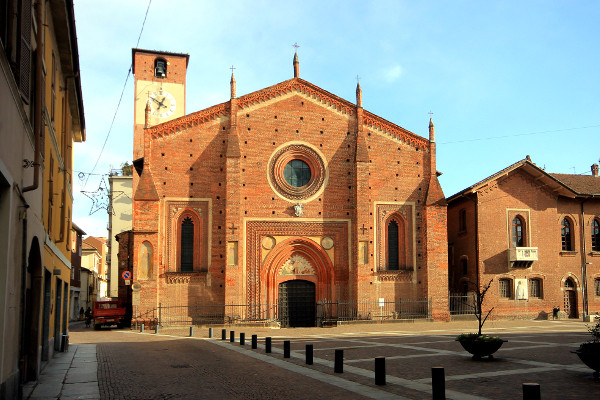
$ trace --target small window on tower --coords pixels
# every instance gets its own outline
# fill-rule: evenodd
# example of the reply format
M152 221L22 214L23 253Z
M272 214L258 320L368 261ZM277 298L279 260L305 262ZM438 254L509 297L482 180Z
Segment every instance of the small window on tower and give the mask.
M160 78L166 78L167 72L167 64L166 60L162 59L157 59L155 60L154 71L155 77Z

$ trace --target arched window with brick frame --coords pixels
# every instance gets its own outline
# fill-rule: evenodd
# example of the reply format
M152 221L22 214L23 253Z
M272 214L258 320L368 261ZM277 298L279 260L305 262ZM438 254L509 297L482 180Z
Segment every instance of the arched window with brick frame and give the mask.
M595 218L592 220L591 227L591 237L592 251L599 252L600 252L600 224L599 219Z
M186 210L179 215L177 222L177 244L176 251L177 271L182 272L191 272L200 270L201 256L202 225L200 216L195 212L191 210Z
M511 238L512 236L512 247L526 247L526 228L524 220L519 214L513 218L512 223Z
M565 217L562 221L561 226L561 247L563 251L573 251L573 243L572 224L569 218Z
M386 248L386 270L397 270L405 268L407 264L406 259L406 224L403 218L398 213L393 214L387 219L385 229L386 238L385 242Z

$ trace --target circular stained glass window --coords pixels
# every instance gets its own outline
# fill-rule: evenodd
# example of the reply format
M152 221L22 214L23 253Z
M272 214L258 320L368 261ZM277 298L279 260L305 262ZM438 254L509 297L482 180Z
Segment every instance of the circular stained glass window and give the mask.
M285 165L284 170L284 178L288 184L294 187L302 187L309 183L311 176L311 171L309 165L305 162L301 160L297 159L293 159Z

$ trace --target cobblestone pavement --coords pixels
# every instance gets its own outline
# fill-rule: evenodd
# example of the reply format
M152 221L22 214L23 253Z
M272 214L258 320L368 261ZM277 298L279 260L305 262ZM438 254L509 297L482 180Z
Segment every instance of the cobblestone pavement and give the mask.
M600 383L571 351L589 338L585 324L578 321L489 321L484 333L497 335L508 340L496 354L493 361L473 361L454 339L456 335L473 329L477 323L470 321L456 323L396 323L372 325L357 325L324 328L273 329L258 327L227 327L227 340L221 341L221 327L213 328L214 338L208 338L209 329L195 327L193 338L189 338L189 328L161 328L158 336L152 331L92 331L82 328L71 333L71 343L97 343L98 381L101 399L185 399L189 398L224 399L344 399L374 398L379 399L431 399L431 367L440 366L445 368L447 399L522 399L522 383L539 382L543 399L583 399L600 398ZM386 356L387 386L374 385L374 360L376 356ZM344 373L333 373L333 362L335 349L344 350ZM314 345L314 365L305 365L305 344ZM283 340L291 341L291 358L283 358ZM267 336L272 337L273 353L265 353L264 343ZM253 333L259 336L259 347L253 351L250 344ZM239 345L240 332L245 332L245 345ZM235 343L229 342L229 332L235 330Z

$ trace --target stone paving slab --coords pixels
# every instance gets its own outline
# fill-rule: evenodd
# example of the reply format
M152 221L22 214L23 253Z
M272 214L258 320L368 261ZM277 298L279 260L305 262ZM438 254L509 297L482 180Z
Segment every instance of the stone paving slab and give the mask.
M100 398L130 398L134 399L173 398L280 399L393 398L423 399L431 398L431 366L443 366L446 370L446 391L448 399L516 399L522 397L522 382L541 383L543 399L589 399L600 393L600 383L592 378L591 372L569 351L588 338L585 325L576 321L492 321L486 324L486 333L509 339L498 352L494 361L473 361L454 338L459 333L473 331L474 321L450 323L385 324L324 329L320 328L277 329L246 327L227 327L227 341L220 341L220 329L213 329L214 338L207 341L208 329L195 327L195 338L189 338L189 328L161 328L159 336L149 331L143 334L133 331L84 332L83 342L93 343L92 338L97 338L100 363ZM373 359L379 352L386 355L388 385L381 387L374 386ZM333 373L333 357L335 348L344 348L344 374ZM314 344L315 365L305 366L305 344ZM286 338L291 341L292 355L290 359L283 359L283 342ZM264 354L264 339L267 335L273 338L273 354ZM250 350L251 334L259 335L259 349ZM246 345L239 346L239 332L246 333ZM229 343L229 330L236 331L236 343ZM137 390L127 382L138 382ZM133 345L134 351L124 349Z
M68 383L63 386L60 398L61 400L70 399L101 399L97 380L92 382L88 382L73 384Z

